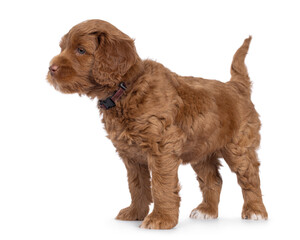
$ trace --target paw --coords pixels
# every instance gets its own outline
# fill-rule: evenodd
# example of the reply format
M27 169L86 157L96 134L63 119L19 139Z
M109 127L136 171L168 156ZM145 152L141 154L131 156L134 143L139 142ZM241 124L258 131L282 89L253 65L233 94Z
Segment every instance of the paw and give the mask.
M266 220L268 219L268 215L266 210L263 204L250 204L243 207L242 217L243 219L256 220Z
M118 220L130 221L134 221L145 220L143 219L147 216L149 209L150 208L144 209L146 210L141 210L135 207L130 206L130 207L125 208L121 210L120 211L116 218Z
M214 209L206 204L200 204L198 207L191 211L190 218L195 219L216 219L218 216L218 211Z
M152 213L146 217L142 223L140 227L140 228L149 229L171 229L176 226L178 221L178 217L172 217L167 215L155 213Z

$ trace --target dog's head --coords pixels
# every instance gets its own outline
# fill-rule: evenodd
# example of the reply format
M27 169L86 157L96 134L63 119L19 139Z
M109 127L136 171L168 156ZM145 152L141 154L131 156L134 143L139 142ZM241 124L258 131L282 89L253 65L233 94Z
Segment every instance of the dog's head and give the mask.
M136 63L139 58L136 52L133 40L109 23L101 20L89 20L74 26L60 41L61 53L51 60L47 79L56 89L64 93L71 93L88 94L96 89L101 92L117 87L131 67Z

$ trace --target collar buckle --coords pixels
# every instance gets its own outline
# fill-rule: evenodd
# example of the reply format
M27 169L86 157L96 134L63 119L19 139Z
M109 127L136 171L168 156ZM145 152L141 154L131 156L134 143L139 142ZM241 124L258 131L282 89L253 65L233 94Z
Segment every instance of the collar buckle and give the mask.
M103 100L99 100L98 105L99 107L105 109L109 109L116 106L115 102L111 99L111 97L106 98L108 99Z
M120 99L120 98L124 93L127 88L124 82L121 82L119 85L119 89L111 96L107 98L104 100L99 100L98 103L98 107L102 108L103 109L107 109L105 110L112 108L116 106L115 102Z

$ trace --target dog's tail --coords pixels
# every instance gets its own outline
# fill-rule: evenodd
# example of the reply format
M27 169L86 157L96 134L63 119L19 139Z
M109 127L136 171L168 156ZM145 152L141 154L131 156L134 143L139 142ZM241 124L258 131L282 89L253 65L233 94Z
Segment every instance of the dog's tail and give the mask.
M231 76L230 83L237 83L239 84L234 84L239 87L240 90L243 90L249 93L251 92L251 82L249 77L248 74L247 68L245 64L245 58L248 51L249 47L252 37L250 36L246 39L245 39L243 44L236 52L233 58L232 64L231 67Z

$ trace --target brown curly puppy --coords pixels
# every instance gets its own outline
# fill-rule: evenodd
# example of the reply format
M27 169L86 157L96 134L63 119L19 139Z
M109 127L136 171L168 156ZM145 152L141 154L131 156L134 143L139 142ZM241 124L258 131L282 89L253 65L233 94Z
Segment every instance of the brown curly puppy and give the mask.
M218 158L223 157L237 177L243 193L244 203L242 214L242 219L267 219L268 216L262 200L259 175L259 163L256 152L260 142L260 123L258 115L250 99L251 84L244 61L252 37L247 38L234 56L231 68L231 81L224 83L217 81L191 77L181 77L158 63L150 60L141 60L136 51L133 40L109 23L99 20L89 20L75 26L63 37L60 44L61 53L51 61L47 79L56 89L64 93L75 93L84 94L92 98L99 98L99 110L103 115L103 122L110 138L126 166L132 202L130 206L120 211L116 218L122 220L143 220L141 227L152 229L171 229L178 223L180 199L179 195L178 168L180 164L190 163L195 171L203 196L203 202L191 212L190 218L218 218L218 205L222 182L218 169L220 165ZM149 205L154 200L154 208L152 213L148 215Z

